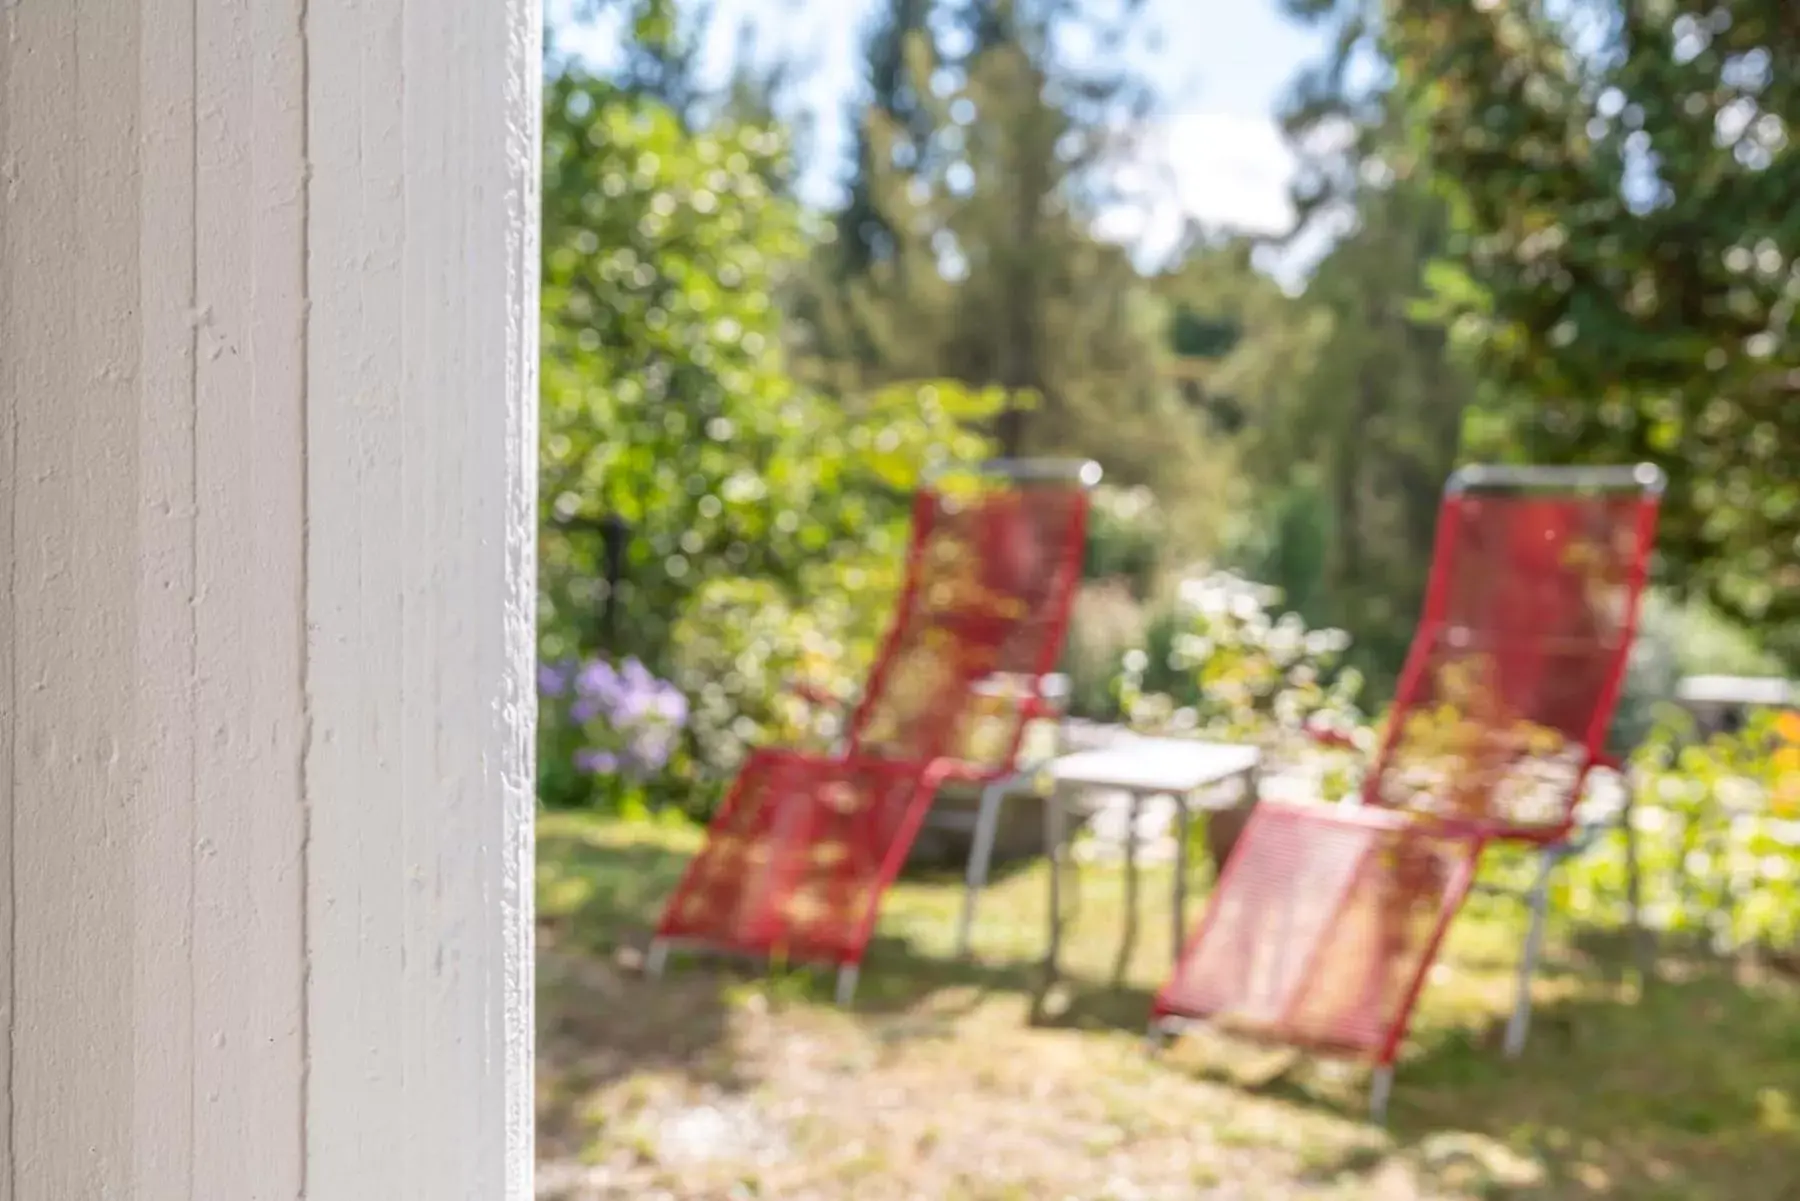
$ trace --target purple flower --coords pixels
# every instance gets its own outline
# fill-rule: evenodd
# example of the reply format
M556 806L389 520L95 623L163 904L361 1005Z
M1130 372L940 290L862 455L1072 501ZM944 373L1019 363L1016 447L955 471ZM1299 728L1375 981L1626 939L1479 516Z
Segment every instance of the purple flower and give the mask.
M677 734L689 717L688 699L674 684L657 678L634 656L616 667L602 659L590 660L567 672L574 696L569 713L576 726L587 727L598 745L609 749L586 748L576 754L574 762L580 770L593 773L625 771L638 776L663 770L674 753Z
M548 697L562 697L567 691L571 682L572 664L565 660L554 664L540 662L537 675L538 689L541 695Z
M609 752L584 749L575 753L574 760L575 765L579 770L593 774L610 774L618 769L618 758Z
M585 663L575 678L575 689L581 696L601 700L617 695L620 689L620 678L609 663L599 658Z
M658 716L668 723L678 728L685 724L689 711L688 702L680 690L671 684L665 683L659 687L652 707Z
M637 657L631 656L625 660L620 675L623 682L633 691L647 691L657 686L658 682Z
M671 754L672 746L670 739L660 731L653 730L638 733L632 740L628 748L629 757L637 771L654 772L665 766Z

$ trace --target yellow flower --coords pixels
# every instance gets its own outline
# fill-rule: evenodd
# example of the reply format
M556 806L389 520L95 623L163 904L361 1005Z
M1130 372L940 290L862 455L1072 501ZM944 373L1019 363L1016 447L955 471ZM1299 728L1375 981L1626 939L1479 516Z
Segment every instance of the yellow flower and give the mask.
M1800 712L1792 711L1785 711L1777 718L1775 728L1785 741L1795 744L1800 744Z
M1800 816L1800 771L1788 771L1777 778L1771 797L1771 808L1775 816L1785 818Z

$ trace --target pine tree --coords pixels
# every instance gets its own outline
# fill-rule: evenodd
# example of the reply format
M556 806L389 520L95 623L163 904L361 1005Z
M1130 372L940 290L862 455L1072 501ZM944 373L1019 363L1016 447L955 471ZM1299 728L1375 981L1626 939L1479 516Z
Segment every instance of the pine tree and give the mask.
M996 432L1006 454L1101 453L1126 480L1155 478L1169 450L1195 427L1157 371L1161 333L1145 303L1146 288L1124 248L1097 240L1093 228L1105 157L1116 149L1112 128L1142 110L1132 78L1120 73L1079 73L1055 54L1057 22L1073 20L1072 5L981 0L952 11L963 52L940 62L917 40L908 69L934 128L931 153L909 170L891 168L893 145L917 134L876 113L871 121L873 196L894 237L892 258L875 262L854 294L853 310L874 345L874 373L891 379L943 374L975 384L1001 386L1020 399L1001 418ZM941 97L922 83L934 75L955 82Z
M928 152L932 132L931 115L920 94L908 63L909 47L921 41L929 43L933 0L885 0L885 6L876 12L864 36L866 94L854 101L851 116L855 133L846 201L835 220L838 250L834 265L841 279L862 277L875 262L892 258L893 233L876 198L877 176L884 171L907 171L918 167ZM872 126L875 118L887 129L886 137Z
M1328 54L1299 75L1284 105L1283 125L1303 166L1294 183L1297 234L1335 225L1335 243L1312 273L1302 296L1288 301L1269 283L1220 292L1220 270L1201 266L1185 293L1194 304L1209 293L1233 298L1223 311L1244 324L1239 344L1206 379L1209 391L1240 401L1246 417L1242 462L1265 498L1266 526L1253 559L1303 574L1278 580L1309 621L1348 627L1358 639L1356 659L1378 693L1393 683L1421 601L1443 481L1455 465L1475 384L1453 353L1442 328L1416 312L1430 266L1448 244L1449 214L1427 187L1405 137L1403 117L1381 74L1354 68L1378 51L1374 5L1367 0L1288 0L1289 13L1319 25L1329 36ZM1318 554L1271 544L1282 537L1324 547Z

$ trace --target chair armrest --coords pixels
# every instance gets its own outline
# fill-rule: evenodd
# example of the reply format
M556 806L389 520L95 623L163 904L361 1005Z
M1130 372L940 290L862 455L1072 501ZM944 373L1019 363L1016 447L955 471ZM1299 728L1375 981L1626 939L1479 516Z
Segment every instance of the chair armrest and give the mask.
M846 707L849 702L804 681L791 681L788 686L789 691L808 703L822 707L841 708Z
M1360 751L1350 733L1344 731L1308 724L1301 727L1302 735L1310 741L1322 747L1354 751Z

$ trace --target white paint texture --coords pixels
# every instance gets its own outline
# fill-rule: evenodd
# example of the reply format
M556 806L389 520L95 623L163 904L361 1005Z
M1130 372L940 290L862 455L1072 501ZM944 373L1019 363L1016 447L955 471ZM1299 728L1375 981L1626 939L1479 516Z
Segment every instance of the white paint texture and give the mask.
M523 1200L531 1175L530 861L539 38L538 0L0 0L0 1020L0 1201Z

